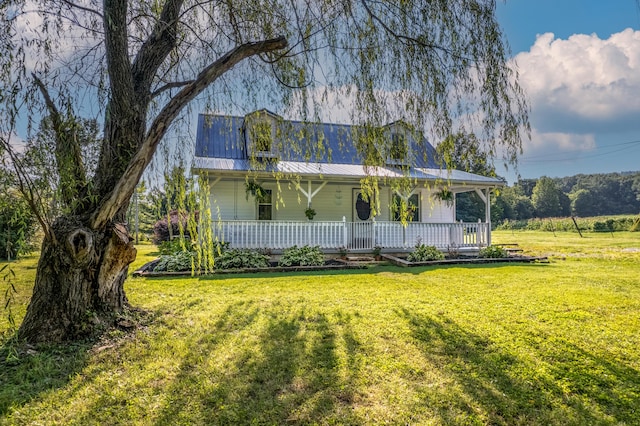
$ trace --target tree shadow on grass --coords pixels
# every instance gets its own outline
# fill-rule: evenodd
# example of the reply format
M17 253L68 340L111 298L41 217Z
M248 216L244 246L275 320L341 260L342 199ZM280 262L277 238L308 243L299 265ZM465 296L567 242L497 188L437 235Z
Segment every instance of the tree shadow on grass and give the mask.
M210 344L217 339L203 338L191 356L183 360L178 376L167 393L168 403L156 421L157 425L192 423L225 425L254 424L327 423L332 419L342 424L361 424L352 414L351 403L353 399L353 376L341 377L337 348L343 341L349 360L358 349L358 344L348 324L349 319L340 318L343 324L337 323L320 313L308 314L303 307L284 310L276 306L270 306L261 310L243 332L255 333L250 345L244 345L228 359L212 367L211 360L200 356L207 353L212 357L219 357L225 351L218 351ZM217 327L209 333L214 336L223 330ZM200 390L194 392L194 386L201 386ZM225 330L232 333L242 330ZM202 374L209 376L203 381Z
M536 354L535 365L526 365L523 359L498 346L489 340L465 329L446 317L423 315L402 308L398 314L407 320L414 338L428 360L439 368L452 382L450 386L459 389L454 406L435 403L431 406L446 424L459 422L460 418L470 418L483 423L507 425L516 424L614 424L619 422L631 424L637 422L638 392L632 390L640 388L640 378L637 371L586 352L566 342L554 341L552 348ZM433 403L427 400L422 403Z
M61 388L68 384L72 376L83 369L86 364L88 356L87 351L90 347L91 343L67 345L60 345L45 347L39 347L37 351L29 349L29 353L22 353L15 357L11 355L15 348L9 343L5 343L0 349L0 416L3 416L13 409L19 407L32 400L37 400L40 395L54 389Z

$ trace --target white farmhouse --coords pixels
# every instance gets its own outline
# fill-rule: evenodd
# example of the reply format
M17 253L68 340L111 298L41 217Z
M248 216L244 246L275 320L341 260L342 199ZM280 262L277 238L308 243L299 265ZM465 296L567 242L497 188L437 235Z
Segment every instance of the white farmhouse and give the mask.
M475 248L490 244L490 194L493 189L504 186L504 181L456 170L443 170L437 162L435 149L426 139L401 122L392 123L379 129L367 129L355 126L321 123L312 124L286 120L266 110L259 110L242 117L201 114L198 122L194 173L208 175L211 190L212 210L220 215L213 229L218 237L236 248L263 248L279 250L295 245L318 245L325 250L370 251L376 247L389 251L410 249L419 242L445 250L450 247ZM476 191L487 205L485 221L476 223L460 223L455 220L455 193ZM379 189L372 201L361 190L361 180L367 176L377 177ZM377 157L377 167L365 167L360 151ZM401 204L407 209L409 220L401 224L398 211ZM382 143L385 138L391 139L391 143Z

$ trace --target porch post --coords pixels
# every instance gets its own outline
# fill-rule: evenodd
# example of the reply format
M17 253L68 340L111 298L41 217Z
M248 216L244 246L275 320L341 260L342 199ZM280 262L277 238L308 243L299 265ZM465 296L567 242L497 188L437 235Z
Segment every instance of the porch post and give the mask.
M491 245L491 215L490 198L491 188L487 188L486 193L486 207L485 211L486 217L486 221L485 219L487 229L486 230L487 247Z
M347 244L348 238L348 231L347 227L346 216L343 216L343 247L346 249L348 246L348 242Z

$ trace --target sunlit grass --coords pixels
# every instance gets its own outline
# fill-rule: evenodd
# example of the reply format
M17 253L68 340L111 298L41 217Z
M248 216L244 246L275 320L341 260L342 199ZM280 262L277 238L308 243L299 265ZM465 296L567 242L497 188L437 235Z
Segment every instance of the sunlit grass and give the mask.
M637 424L640 391L640 253L630 249L640 247L640 233L591 234L582 241L578 235L503 231L494 234L494 242L519 243L526 253L551 256L551 264L496 265L414 268L381 267L362 271L263 274L171 279L130 278L126 286L131 303L152 313L153 321L130 336L119 332L88 350L83 346L43 350L14 362L0 364L0 423L17 424L403 424ZM29 258L16 264L21 302L26 304L35 261ZM138 264L142 264L154 247L141 247Z

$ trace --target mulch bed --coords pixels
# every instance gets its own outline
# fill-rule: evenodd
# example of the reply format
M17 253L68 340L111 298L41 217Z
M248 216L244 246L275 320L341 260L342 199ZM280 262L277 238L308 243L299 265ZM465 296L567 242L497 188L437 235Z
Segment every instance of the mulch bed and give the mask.
M294 266L286 267L278 266L277 262L271 262L271 266L266 268L248 268L224 270L217 270L212 274L234 274L245 273L278 272L316 271L329 270L362 269L381 263L390 263L398 266L405 267L464 264L514 263L548 263L547 257L512 256L505 258L490 258L462 257L454 259L447 259L434 261L416 262L409 262L404 258L386 254L380 255L384 260L380 262L368 257L348 257L345 259L331 259L326 261L324 265L312 266ZM181 271L177 272L157 271L152 270L159 260L155 260L146 264L131 274L134 276L153 277L172 276L192 276L191 271Z

